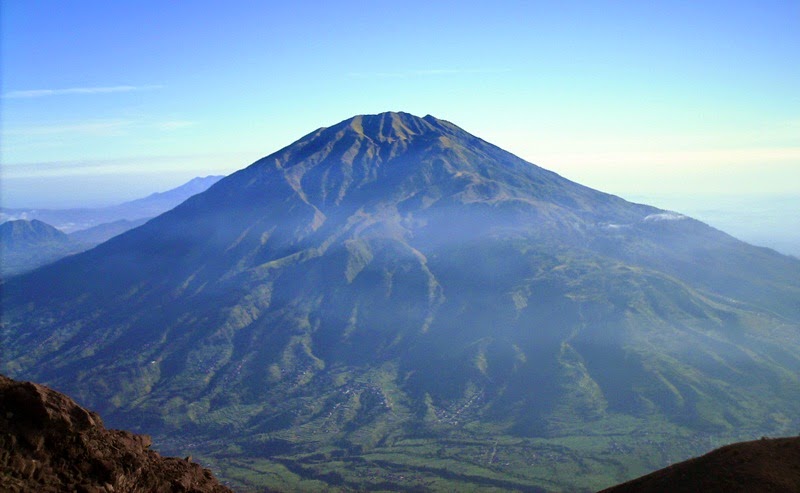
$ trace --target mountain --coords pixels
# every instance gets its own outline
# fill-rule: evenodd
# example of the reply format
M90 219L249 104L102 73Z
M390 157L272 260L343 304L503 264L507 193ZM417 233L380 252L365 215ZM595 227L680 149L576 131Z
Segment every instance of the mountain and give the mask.
M8 373L52 384L96 408L117 425L152 433L160 449L181 451L190 446L227 479L241 487L452 490L466 489L587 490L611 485L710 449L714 444L797 430L800 413L800 261L741 241L683 215L635 203L579 185L521 159L441 119L398 113L358 116L319 130L223 179L168 212L93 249L7 282L3 287L2 369Z
M72 253L72 246L68 235L53 227L39 220L17 220L0 223L0 274L5 275L32 269Z
M607 489L600 493L656 493L668 491L675 493L692 493L700 491L708 493L747 493L792 492L800 491L800 436L790 438L763 438L759 440L729 445L713 451L703 456L679 463L615 487Z
M0 231L16 228L18 236L22 230L41 230L45 224L51 230L55 229L59 234L49 233L52 237L28 242L24 248L17 248L10 245L11 233L4 233L0 238L0 276L5 277L26 272L55 261L66 256L87 250L119 234L142 224L151 218L174 207L189 197L204 190L223 177L219 176L197 177L174 189L152 194L144 198L109 207L93 209L38 210L32 209L0 209L0 218L6 221L0 225ZM54 226L39 220L51 221ZM62 231L68 233L67 238Z
M55 244L66 243L68 239L67 235L55 228L41 221L35 220L30 221L20 220L15 221L10 221L0 224L0 240L4 249L13 250L22 250L38 246L42 244Z
M147 218L132 221L122 220L102 224L86 229L67 234L39 220L17 220L0 223L0 276L4 278L9 276L27 272L67 256L87 250L123 232L143 224Z
M150 438L118 430L107 430L98 415L79 406L71 399L48 388L28 382L18 382L0 375L0 475L3 491L13 492L32 491L73 491L146 493L165 492L223 493L232 491L217 482L210 471L187 459L162 457L150 449Z
M108 209L116 210L120 217L131 219L146 217L150 218L162 213L176 206L188 198L205 190L224 177L219 175L210 175L203 177L196 177L184 184L176 188L163 192L154 193L146 197L121 204Z
M144 224L150 218L139 218L141 219L129 220L123 219L107 223L103 223L89 228L73 232L69 234L69 239L74 243L83 246L83 250L90 248L124 232Z
M190 197L205 190L213 184L220 180L223 176L197 177L182 185L168 191L155 193L143 198L111 206L98 208L54 209L12 209L4 208L0 209L0 220L4 221L19 220L39 220L47 223L66 233L71 233L108 223L124 220L133 221L152 218L171 209Z

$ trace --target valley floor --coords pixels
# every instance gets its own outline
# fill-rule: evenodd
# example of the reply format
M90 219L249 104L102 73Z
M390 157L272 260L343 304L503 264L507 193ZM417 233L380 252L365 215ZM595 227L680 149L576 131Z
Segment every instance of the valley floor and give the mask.
M163 446L169 453L189 453L212 469L229 485L238 491L432 491L517 491L534 492L557 491L596 491L703 453L725 444L754 437L743 434L716 436L692 433L665 423L649 430L641 423L620 421L616 423L606 423L591 434L540 438L524 438L508 436L488 436L474 424L451 432L443 439L403 436L394 436L369 449L357 446L346 448L321 444L318 437L267 435L255 437L249 442L214 441L187 443L164 441Z

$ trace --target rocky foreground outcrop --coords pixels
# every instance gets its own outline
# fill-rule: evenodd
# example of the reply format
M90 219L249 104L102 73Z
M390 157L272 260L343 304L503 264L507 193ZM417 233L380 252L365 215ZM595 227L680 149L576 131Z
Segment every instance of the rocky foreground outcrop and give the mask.
M738 443L719 448L705 455L682 462L622 484L604 490L599 493L655 493L659 492L684 493L702 492L707 493L781 493L800 492L800 437L765 439Z
M98 415L81 407L68 397L43 386L28 382L19 382L0 375L0 490L7 492L64 492L105 493L138 492L157 493L165 492L221 493L232 491L218 483L210 471L189 460L164 457L149 449L151 441L149 437L118 430L107 430Z

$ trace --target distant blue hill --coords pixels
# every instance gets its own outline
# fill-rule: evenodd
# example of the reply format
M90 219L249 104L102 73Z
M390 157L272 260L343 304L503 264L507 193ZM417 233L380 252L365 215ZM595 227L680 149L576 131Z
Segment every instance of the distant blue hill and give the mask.
M111 206L98 208L42 209L16 209L0 208L0 222L12 220L40 220L66 233L83 230L103 224L123 220L133 221L145 218L152 218L175 207L188 198L207 189L224 176L212 175L204 177L197 177L182 185L173 189L163 192L154 193L146 197Z
M154 193L143 198L104 208L58 209L0 209L0 274L4 277L29 271L69 255L87 250L119 234L143 224L148 220L175 207L188 198L207 189L223 176L208 176L195 178L176 188L163 192Z

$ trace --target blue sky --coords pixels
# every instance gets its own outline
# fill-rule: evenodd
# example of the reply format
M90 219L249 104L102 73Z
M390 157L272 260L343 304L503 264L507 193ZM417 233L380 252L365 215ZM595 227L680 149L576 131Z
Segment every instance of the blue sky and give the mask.
M524 158L587 185L627 197L667 197L655 205L668 207L682 196L747 195L783 196L800 194L800 2L537 2L533 1L457 2L256 2L40 1L10 0L2 3L2 155L3 207L93 205L133 198L180 184L194 176L229 173L288 144L317 127L330 125L356 114L398 110L445 119Z

